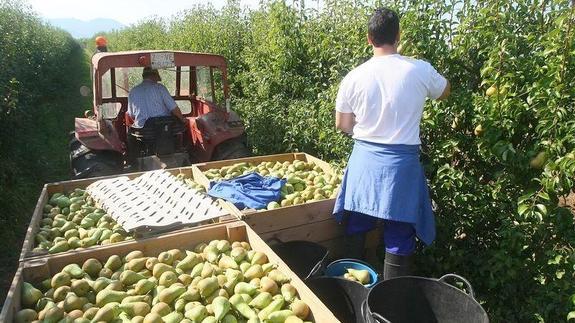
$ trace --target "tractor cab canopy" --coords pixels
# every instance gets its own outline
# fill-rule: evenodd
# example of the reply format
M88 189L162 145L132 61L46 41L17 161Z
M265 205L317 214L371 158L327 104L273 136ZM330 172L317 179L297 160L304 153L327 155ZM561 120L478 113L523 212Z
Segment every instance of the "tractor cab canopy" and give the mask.
M113 119L117 117L119 112L126 109L129 91L142 81L142 69L147 66L158 69L164 85L171 94L184 114L192 113L194 99L209 102L221 107L225 106L228 97L227 74L227 65L224 57L219 55L177 51L156 51L146 50L144 51L110 52L98 53L92 56L94 108L99 109L105 119Z

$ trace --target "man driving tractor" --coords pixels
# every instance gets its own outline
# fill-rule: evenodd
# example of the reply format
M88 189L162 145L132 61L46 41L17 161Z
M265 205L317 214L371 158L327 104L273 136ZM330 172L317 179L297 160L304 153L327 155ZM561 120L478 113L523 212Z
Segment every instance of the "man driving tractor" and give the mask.
M161 80L158 70L150 67L144 67L142 74L143 81L129 92L127 113L134 121L133 128L143 128L147 119L155 117L173 115L185 123L185 119L181 111L165 86L159 83Z

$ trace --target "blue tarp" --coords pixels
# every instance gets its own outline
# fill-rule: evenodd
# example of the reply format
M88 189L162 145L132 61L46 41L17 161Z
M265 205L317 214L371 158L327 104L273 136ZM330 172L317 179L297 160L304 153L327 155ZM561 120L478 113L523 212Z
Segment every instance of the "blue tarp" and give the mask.
M240 176L233 179L210 183L210 188L207 195L217 198L222 198L232 203L240 209L248 208L261 209L265 209L270 202L279 201L281 196L280 190L287 181L274 177L265 177L257 173L251 173Z

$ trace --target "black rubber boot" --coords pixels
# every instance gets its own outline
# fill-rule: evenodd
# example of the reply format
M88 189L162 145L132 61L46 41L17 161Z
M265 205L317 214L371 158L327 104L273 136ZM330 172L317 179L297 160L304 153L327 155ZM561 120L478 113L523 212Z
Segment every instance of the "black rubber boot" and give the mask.
M412 275L413 265L413 255L407 256L403 256L392 254L387 252L385 253L384 268L384 280L386 280L397 277L402 276L407 276Z
M358 234L346 235L345 234L344 239L345 253L344 254L346 258L350 258L363 260L364 258L365 245L366 235L365 233L356 233Z

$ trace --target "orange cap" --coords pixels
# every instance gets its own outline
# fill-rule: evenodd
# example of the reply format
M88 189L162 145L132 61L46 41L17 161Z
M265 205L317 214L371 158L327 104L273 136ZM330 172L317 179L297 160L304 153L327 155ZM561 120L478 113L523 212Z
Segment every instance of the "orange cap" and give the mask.
M97 36L95 39L96 44L98 47L105 46L107 45L107 41L105 37L103 36Z

